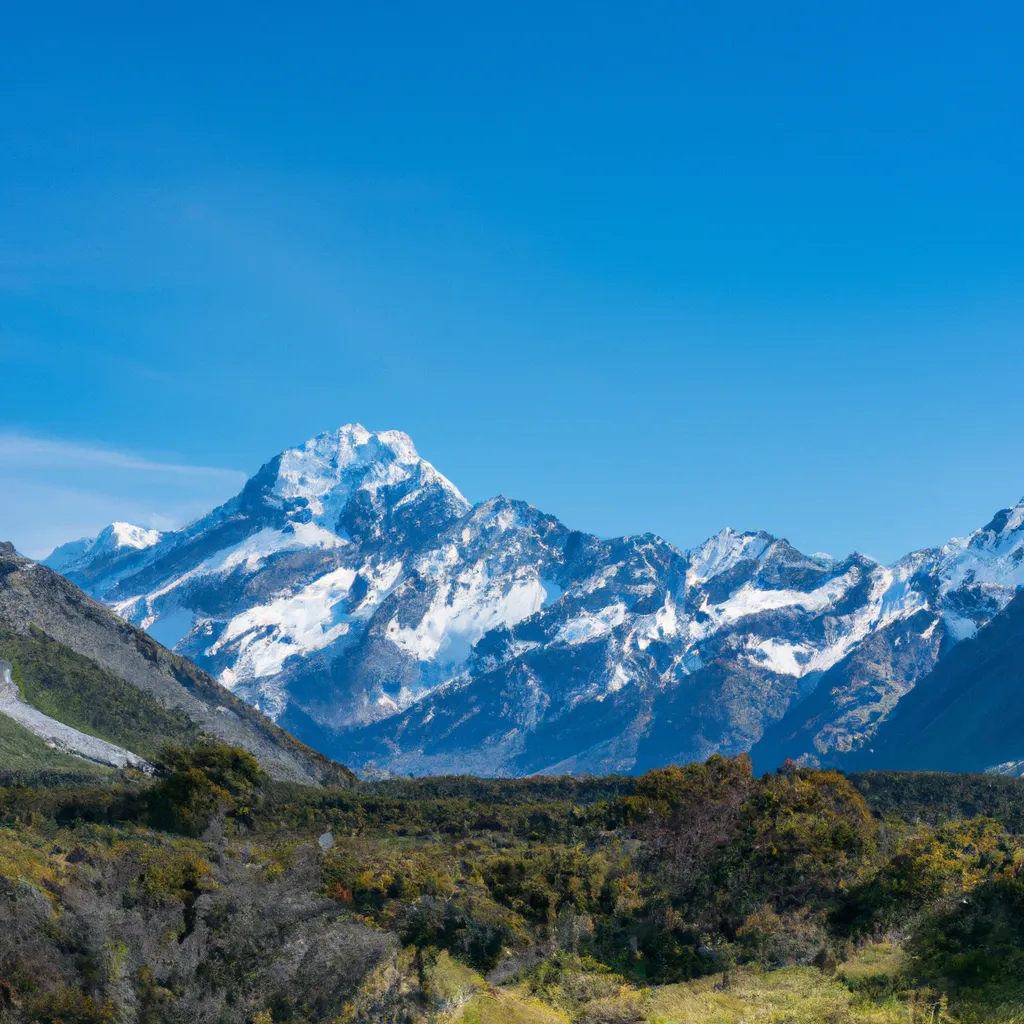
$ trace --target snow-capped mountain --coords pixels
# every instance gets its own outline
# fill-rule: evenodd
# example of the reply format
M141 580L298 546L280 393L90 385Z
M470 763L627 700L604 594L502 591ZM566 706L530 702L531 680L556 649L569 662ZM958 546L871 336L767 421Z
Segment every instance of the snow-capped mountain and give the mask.
M893 566L891 592L896 613L818 680L813 693L776 724L769 726L752 752L759 766L772 766L787 755L825 764L864 745L895 707L956 643L973 635L1011 602L1018 588L1024 587L1024 498L1013 508L1000 511L991 522L965 539L955 539L942 547L909 554Z
M59 572L83 571L106 566L121 556L151 547L159 542L163 536L161 532L122 522L115 522L106 527L96 538L85 538L60 545L46 559L47 566Z
M309 744L364 771L520 773L543 771L638 771L655 764L751 749L766 768L786 755L823 763L866 742L904 694L954 645L989 621L1024 583L1024 501L963 541L908 556L889 568L857 553L841 560L803 553L769 534L724 531L687 553L652 535L604 540L569 528L529 505L499 497L472 508L455 486L419 456L407 435L347 426L282 453L262 468L234 499L182 530L161 535L116 523L96 539L59 547L47 563L198 664Z

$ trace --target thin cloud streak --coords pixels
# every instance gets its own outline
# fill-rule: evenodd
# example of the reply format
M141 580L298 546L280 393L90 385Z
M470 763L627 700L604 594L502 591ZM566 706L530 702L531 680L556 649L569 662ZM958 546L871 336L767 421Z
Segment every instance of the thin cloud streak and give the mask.
M55 440L14 432L0 432L0 463L35 466L46 465L79 465L87 463L138 472L215 478L242 483L247 475L241 471L228 468L182 464L149 459L127 452L86 443Z
M5 499L0 508L0 540L11 540L18 551L32 558L41 559L62 543L85 537L93 537L105 526L114 521L124 521L164 531L178 529L208 511L217 501L199 497L168 501L161 506L155 505L145 496L135 498L47 482L4 477L0 474L0 491Z

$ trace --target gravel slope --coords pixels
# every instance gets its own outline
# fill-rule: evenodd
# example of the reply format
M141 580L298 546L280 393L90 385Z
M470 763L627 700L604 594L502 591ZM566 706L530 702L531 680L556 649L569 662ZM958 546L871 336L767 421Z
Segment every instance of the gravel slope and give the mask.
M10 718L47 742L62 750L95 762L119 768L132 767L150 771L153 767L142 758L129 750L77 730L48 716L21 700L17 687L12 678L12 666L8 662L0 660L0 713Z

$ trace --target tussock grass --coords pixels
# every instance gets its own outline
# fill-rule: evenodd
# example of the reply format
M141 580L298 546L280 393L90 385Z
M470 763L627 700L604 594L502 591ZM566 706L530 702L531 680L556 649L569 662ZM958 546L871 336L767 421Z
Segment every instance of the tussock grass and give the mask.
M491 990L476 995L451 1018L453 1024L520 1024L570 1024L569 1016L543 1003L522 990Z
M881 943L864 949L832 978L813 967L793 967L764 972L751 968L732 969L726 976L718 975L685 983L642 989L627 985L609 987L608 994L581 1002L548 987L540 1000L527 985L479 993L450 1018L453 1024L674 1024L1024 1024L1024 1006L1011 1003L982 1010L970 1007L950 1009L943 997L928 989L911 990L879 999L860 993L851 982L883 976L898 977L902 967L902 952L896 947Z
M869 944L840 966L838 972L841 979L846 981L852 986L864 981L877 978L896 978L905 966L905 955L899 946L886 942Z
M817 968L794 967L763 973L747 970L730 972L727 984L723 986L721 976L679 985L665 986L652 991L647 1019L653 1024L766 1024L927 1024L938 1018L931 1003L918 1006L892 999L883 1004L859 1002L849 988L837 979L825 977Z

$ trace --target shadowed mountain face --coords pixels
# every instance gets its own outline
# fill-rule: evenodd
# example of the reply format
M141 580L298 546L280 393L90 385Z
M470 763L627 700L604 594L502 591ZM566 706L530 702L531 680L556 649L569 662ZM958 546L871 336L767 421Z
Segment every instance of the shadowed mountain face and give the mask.
M642 770L657 764L753 749L759 767L772 767L786 756L826 764L864 744L921 677L1007 605L1024 579L1024 501L965 540L913 554L888 567L856 553L842 559L804 554L769 534L724 531L688 552L652 535L604 540L569 528L529 505L499 497L474 507L417 452L407 435L346 426L282 453L266 464L234 499L182 530L163 535L124 524L56 550L47 563L211 673L224 685L314 747L367 772L473 772L481 774Z
M870 743L847 758L844 767L859 771L879 767L906 770L940 770L970 772L993 770L1017 776L1024 774L1024 591L1020 591L1010 604L973 638L963 641L909 692L893 716L883 723Z

